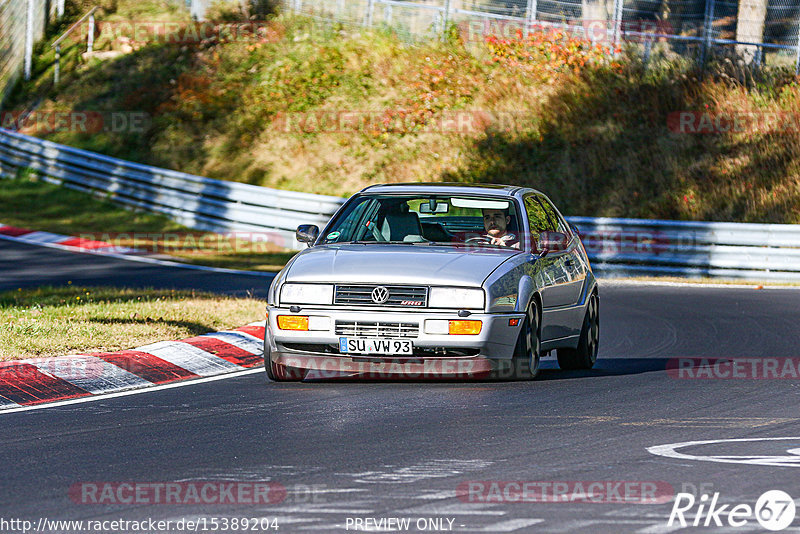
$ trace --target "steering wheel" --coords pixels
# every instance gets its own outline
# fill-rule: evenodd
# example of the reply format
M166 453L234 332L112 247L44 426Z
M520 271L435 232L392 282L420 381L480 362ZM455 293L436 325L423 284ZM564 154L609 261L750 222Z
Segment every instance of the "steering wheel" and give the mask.
M476 244L480 243L485 244L489 244L491 243L491 239L485 236L477 236L469 238L465 242L465 244Z

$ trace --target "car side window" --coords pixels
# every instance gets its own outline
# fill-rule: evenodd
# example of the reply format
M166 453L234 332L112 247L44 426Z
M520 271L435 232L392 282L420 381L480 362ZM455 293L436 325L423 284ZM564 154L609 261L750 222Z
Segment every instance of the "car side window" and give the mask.
M364 223L372 216L373 218L377 207L377 202L373 199L363 199L353 206L348 214L344 216L341 226L334 232L329 233L325 238L325 243L338 242L342 242L361 239L374 239L374 237L365 230Z
M546 213L542 206L537 200L534 195L530 195L524 198L525 207L529 223L530 231L529 241L532 251L538 250L537 245L540 233L550 229L550 224Z
M537 234L549 230L553 230L553 228L546 212L539 201L532 195L525 198L525 205L531 232Z
M538 199L542 206L548 218L550 229L563 233L568 236L572 235L566 224L549 201L544 196L538 196Z

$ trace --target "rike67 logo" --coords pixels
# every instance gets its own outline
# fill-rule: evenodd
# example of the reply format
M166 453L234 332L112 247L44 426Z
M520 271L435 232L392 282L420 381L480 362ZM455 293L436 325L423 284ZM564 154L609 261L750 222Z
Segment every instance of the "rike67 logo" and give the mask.
M761 527L771 531L779 531L785 529L793 522L796 512L796 505L790 495L780 490L771 490L762 494L756 501L754 506L745 503L733 505L729 504L718 505L719 492L714 493L710 500L707 494L702 495L697 501L691 493L677 493L667 525L672 527L676 521L681 527L693 526L722 527L726 522L729 527L743 527L755 519Z

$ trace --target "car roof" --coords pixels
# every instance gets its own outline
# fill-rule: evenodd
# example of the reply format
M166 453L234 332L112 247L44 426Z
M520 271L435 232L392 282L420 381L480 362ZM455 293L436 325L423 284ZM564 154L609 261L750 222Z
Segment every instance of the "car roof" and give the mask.
M441 194L486 194L494 196L513 196L521 191L535 191L531 189L513 185L493 184L467 184L455 182L413 182L411 183L381 184L369 186L361 190L361 193L376 193L383 194L412 193Z

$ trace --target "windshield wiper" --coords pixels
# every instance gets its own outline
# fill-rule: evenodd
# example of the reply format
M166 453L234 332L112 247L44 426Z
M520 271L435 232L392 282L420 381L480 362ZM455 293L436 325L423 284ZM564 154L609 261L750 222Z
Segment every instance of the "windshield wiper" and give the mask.
M441 246L464 247L475 247L504 248L511 248L501 245L480 242L476 243L450 242L437 242L433 241L426 244L431 245Z
M342 243L353 244L414 244L417 242L395 241L386 241L364 240L353 240L355 241L344 242Z
M360 240L353 240L355 241L343 242L339 244L394 244L413 245L436 246L443 246L463 248L475 247L501 249L518 250L502 245L481 242L477 243L449 242L425 241L382 241Z

